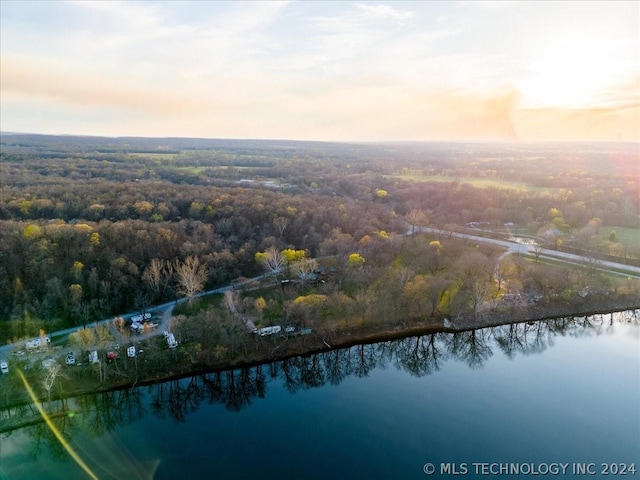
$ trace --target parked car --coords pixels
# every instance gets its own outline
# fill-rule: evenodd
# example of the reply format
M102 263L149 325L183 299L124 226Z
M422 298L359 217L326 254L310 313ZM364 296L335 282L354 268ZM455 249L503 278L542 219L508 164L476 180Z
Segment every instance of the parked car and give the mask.
M2 361L1 363L0 361L0 370L2 373L3 374L8 374L9 372L8 364L6 361Z
M70 351L68 351L66 357L66 364L69 365L73 365L76 363L76 359L74 353Z
M118 354L118 353L113 351L109 351L106 355L106 359L107 363L112 363L117 358Z

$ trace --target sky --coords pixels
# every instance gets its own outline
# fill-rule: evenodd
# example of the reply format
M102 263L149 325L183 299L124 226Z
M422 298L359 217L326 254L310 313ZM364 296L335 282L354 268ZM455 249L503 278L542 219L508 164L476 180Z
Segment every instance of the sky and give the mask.
M157 2L25 1L1 0L0 5L0 130L7 132L117 136L184 137L359 141L640 141L640 2L523 2L496 1L350 2Z

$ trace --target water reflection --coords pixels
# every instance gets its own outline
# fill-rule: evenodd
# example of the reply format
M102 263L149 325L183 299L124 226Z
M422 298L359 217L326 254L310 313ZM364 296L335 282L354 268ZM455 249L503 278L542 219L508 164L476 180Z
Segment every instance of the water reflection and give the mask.
M554 344L554 339L560 336L584 337L610 334L618 322L640 324L640 310L576 318L567 318L516 324L456 333L440 333L371 344L363 344L348 348L293 358L252 367L216 372L163 382L151 385L86 395L49 402L45 406L56 426L68 441L80 435L96 439L120 426L125 426L148 415L183 422L203 404L220 404L230 411L236 412L248 406L255 400L267 396L269 382L282 382L288 392L292 393L329 384L336 386L350 376L367 377L374 369L394 367L417 377L425 376L444 369L448 362L463 362L471 369L481 369L498 348L509 360L519 355L538 354ZM61 461L67 459L67 454L31 405L20 405L0 412L0 428L4 440L16 432L26 432L30 439L29 454L33 460L44 452Z

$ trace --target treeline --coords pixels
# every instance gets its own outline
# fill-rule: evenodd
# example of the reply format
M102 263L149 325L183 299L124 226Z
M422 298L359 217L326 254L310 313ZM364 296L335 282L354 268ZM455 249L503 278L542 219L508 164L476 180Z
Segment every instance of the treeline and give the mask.
M598 248L597 233L605 225L637 227L640 198L635 165L628 146L622 145L616 157L618 170L604 169L602 159L614 158L609 146L563 153L555 146L532 147L460 145L355 145L308 142L207 140L199 139L102 139L91 137L1 135L0 246L0 319L63 319L78 324L176 297L176 286L170 282L160 295L144 281L152 261L179 262L196 257L209 271L205 288L211 288L261 272L254 255L269 248L305 250L311 259L334 254L345 265L349 254L360 253L366 261L356 283L396 274L388 271L389 265L421 265L425 258L435 259L432 249L413 255L411 243L397 241L410 227L490 222L501 227L507 222L532 235L542 234L587 248ZM403 168L448 168L451 175L472 172L508 178L514 170L523 176L539 174L543 166L547 177L562 178L563 188L552 193L504 188L481 189L458 183L415 183L402 180L394 174ZM462 252L450 242L443 248L437 272L431 264L413 271L413 275L457 277L456 262ZM357 298L353 269L344 271L345 280L336 287ZM631 244L617 249L625 256L640 256ZM388 290L379 287L379 299ZM401 259L413 256L410 264Z
M369 233L401 226L382 205L373 203L348 205L338 198L291 197L275 192L244 189L210 192L212 205L193 202L187 191L175 189L176 197L184 197L185 218L174 221L150 221L154 208L148 200L138 200L131 205L123 204L123 215L143 218L122 220L32 221L0 220L0 317L20 319L25 311L40 318L73 318L74 323L85 323L105 316L146 306L152 301L157 302L175 298L175 290L169 287L161 297L154 296L144 280L144 274L154 258L172 262L194 256L207 266L209 273L205 288L215 288L241 276L251 276L259 272L254 255L272 246L280 248L291 247L307 250L312 257L334 249L333 240L338 237L344 251L354 251L360 238ZM180 198L175 198L172 207L179 205Z
M571 185L554 193L498 188L478 188L452 181L448 183L419 183L402 181L370 172L357 174L337 165L327 165L323 171L312 160L304 167L302 161L294 167L280 166L243 170L232 167L212 171L158 166L152 168L138 161L124 164L95 160L39 161L31 160L25 164L8 161L2 162L4 182L0 202L0 219L61 219L67 221L81 219L97 221L104 219L115 221L134 218L152 221L175 221L186 219L215 221L229 214L230 197L256 196L258 203L278 201L285 195L299 203L301 197L313 197L312 202L338 204L333 197L342 197L342 202L381 200L374 194L380 187L390 194L385 200L391 210L402 215L415 208L428 212L430 223L438 225L484 221L496 223L510 222L526 227L553 221L549 213L552 208L559 211L565 231L572 232L584 227L594 218L600 219L600 224L634 228L639 227L640 195L636 186L619 181L611 188L589 185L581 186L566 179L565 184ZM276 180L271 191L260 183L261 179ZM254 183L240 181L248 176Z

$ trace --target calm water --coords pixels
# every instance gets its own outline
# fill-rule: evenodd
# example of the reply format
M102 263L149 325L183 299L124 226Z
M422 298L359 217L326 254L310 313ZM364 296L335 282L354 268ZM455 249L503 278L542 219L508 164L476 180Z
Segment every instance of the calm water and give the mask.
M79 413L56 421L67 439L98 478L155 478L310 479L347 478L406 479L455 477L441 470L466 472L463 478L557 476L568 477L577 462L597 475L576 475L601 478L602 463L640 463L640 311L610 315L487 329L453 335L439 334L363 346L241 370L208 375L123 391L68 400L67 406ZM27 427L1 436L0 470L2 479L88 478L43 425ZM501 463L523 469L525 475L483 473L474 463ZM568 464L565 475L533 475L556 463ZM427 462L434 465L435 473L429 476L422 470ZM622 478L640 478L639 472Z

